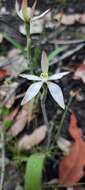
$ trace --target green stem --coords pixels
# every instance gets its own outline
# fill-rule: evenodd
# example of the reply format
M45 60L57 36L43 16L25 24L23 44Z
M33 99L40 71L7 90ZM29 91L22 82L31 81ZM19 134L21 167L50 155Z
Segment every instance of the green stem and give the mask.
M46 127L47 125L48 131L48 135L46 144L47 146L45 147L49 148L50 145L52 132L53 126L49 125L49 124L46 111L45 103L47 95L47 89L46 85L44 86L43 87L43 93L41 95L41 106L44 120Z
M48 120L45 106L45 103L47 95L47 87L45 86L43 86L43 93L41 95L41 106L43 115L44 121L47 127L48 127Z
M30 70L32 74L33 72L33 70L31 58L31 43L30 30L30 23L25 23L26 36L27 42L27 57L28 67L28 69L30 65Z
M57 136L57 140L59 138L61 131L61 130L63 127L64 122L68 111L69 107L70 106L74 96L70 96L69 99L68 103L65 110L61 120L60 125L58 129Z

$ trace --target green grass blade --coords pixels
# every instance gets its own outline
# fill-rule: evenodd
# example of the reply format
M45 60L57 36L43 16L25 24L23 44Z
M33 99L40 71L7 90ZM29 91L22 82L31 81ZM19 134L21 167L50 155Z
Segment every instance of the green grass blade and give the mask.
M20 49L25 56L26 54L27 53L23 50L26 49L18 43L15 39L10 37L7 33L4 33L4 38L10 42L14 47Z
M61 47L56 48L53 52L52 50L52 54L51 52L50 55L48 57L49 62L53 60L58 54L64 51L67 47L65 46Z
M45 154L34 154L32 155L31 155L28 159L26 167L25 182L25 190L41 190L42 174L43 167L45 156Z

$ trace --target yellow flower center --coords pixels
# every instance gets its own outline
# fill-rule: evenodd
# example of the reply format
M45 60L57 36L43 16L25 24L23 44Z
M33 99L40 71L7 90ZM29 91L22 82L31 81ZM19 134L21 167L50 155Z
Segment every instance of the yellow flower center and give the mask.
M48 73L47 72L43 72L43 74L42 72L40 76L41 78L44 82L47 82L48 78Z

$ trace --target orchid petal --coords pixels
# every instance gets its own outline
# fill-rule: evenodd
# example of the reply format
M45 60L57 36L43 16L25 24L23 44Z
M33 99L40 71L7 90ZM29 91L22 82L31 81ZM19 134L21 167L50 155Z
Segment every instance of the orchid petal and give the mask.
M60 72L62 73L57 73L48 78L48 80L56 80L60 79L64 76L70 73L68 72Z
M29 101L38 94L39 91L43 84L43 82L37 82L33 84L28 88L28 91L27 89L26 93L21 103L21 105L22 105L28 102Z
M60 106L61 107L64 109L65 107L63 96L61 88L56 84L51 82L49 82L47 83L48 87L48 88L53 98Z
M18 13L17 11L17 15L21 18L20 19L24 21L24 19L23 14L21 9Z
M19 76L25 78L29 80L37 81L41 81L41 78L35 75L27 74L28 75L24 74L20 74Z
M19 7L19 3L16 1L15 7L17 15L24 21L23 13L22 12L22 8L20 11Z
M48 65L49 65L47 56L44 50L42 53L41 64L41 68L43 73L48 73Z
M19 8L19 4L16 0L15 9L17 14L20 18L20 12Z
M42 19L45 15L46 17L46 14L51 10L49 9L47 10L40 15L39 16L35 16L30 20L32 21L36 21L34 20Z

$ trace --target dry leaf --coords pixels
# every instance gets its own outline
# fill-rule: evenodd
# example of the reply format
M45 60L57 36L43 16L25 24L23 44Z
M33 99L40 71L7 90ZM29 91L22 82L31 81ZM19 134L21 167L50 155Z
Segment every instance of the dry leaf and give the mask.
M58 22L59 20L61 24L70 25L74 24L75 22L74 15L68 15L68 16L64 14L63 15L61 18L61 14L59 14L55 17L53 18L58 19Z
M37 145L41 142L43 142L41 141L45 138L47 131L47 126L43 126L39 127L39 128L34 130L34 132L30 135L23 135L25 136L21 138L18 143L18 147L21 149L29 150L30 149L35 145Z
M21 111L19 113L17 117L16 118L15 122L14 123L10 129L9 134L13 136L14 137L18 135L24 128L27 122L30 123L30 122L35 116L35 110L34 103L34 99L31 99L33 100L23 106Z
M3 105L5 105L9 110L11 108L15 101L15 96L16 90L18 86L18 83L14 82L13 81L10 85L9 83L5 81L3 85L1 86L0 87L0 101L4 102L3 103Z
M21 50L19 49L14 48L8 52L8 57L9 59L17 56L20 54L21 54Z
M12 94L8 99L8 101L6 101L5 106L10 109L14 103L15 101L15 94Z
M85 24L85 13L81 14L75 14L77 13L73 14L67 14L69 15L65 14L62 10L61 12L55 15L54 18L54 19L58 21L62 24L67 25L73 25L76 21L82 24Z
M85 64L80 64L78 68L76 70L73 77L75 79L80 79L84 82L82 83L85 83Z
M54 19L58 21L62 24L69 25L71 25L75 23L76 20L77 22L80 17L80 15L76 14L71 14L67 15L62 12L54 16Z
M27 69L27 64L26 60L22 54L21 56L21 51L17 49L13 49L8 52L8 56L6 58L5 56L3 60L2 58L2 62L0 64L1 66L5 66L3 67L10 72L12 77L15 77L19 75L23 70Z
M85 24L85 13L83 13L80 18L79 21L81 24Z
M69 186L74 184L80 180L80 178L84 176L85 172L84 173L85 159L85 143L82 138L82 133L81 128L80 130L77 126L77 121L76 117L74 113L72 113L70 120L69 132L74 141L71 146L71 148L69 154L62 159L60 163L59 170L59 180L61 184L65 185L69 185Z
M1 79L10 75L10 74L7 70L3 69L0 69L0 79Z
M8 102L12 95L14 95L16 90L18 86L18 83L17 82L13 82L10 84L9 85L6 81L1 87L0 85L0 98L1 102L3 98L4 100L4 102L5 106L7 102Z
M10 129L9 132L9 134L13 136L14 137L20 133L24 128L28 119L28 108L29 110L28 104L25 104L22 108L22 110L21 110L16 118L15 122L14 123Z

